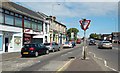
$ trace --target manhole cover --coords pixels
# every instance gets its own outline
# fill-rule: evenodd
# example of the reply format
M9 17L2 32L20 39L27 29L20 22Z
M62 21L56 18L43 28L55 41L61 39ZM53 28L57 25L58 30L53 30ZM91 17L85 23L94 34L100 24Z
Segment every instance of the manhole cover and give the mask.
M68 59L75 59L75 57L68 57Z

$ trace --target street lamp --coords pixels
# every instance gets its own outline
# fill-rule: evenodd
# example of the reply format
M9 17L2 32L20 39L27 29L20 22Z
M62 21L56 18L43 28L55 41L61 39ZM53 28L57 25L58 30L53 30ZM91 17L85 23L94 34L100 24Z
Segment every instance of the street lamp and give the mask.
M53 15L53 10L55 5L61 5L57 3L58 4L52 4L52 16L51 14L52 18L51 17L52 21L51 19L51 24L52 28L51 26L52 30L54 25L53 22L55 18ZM50 37L51 37L51 36L50 35ZM54 37L53 36L53 38L54 38Z

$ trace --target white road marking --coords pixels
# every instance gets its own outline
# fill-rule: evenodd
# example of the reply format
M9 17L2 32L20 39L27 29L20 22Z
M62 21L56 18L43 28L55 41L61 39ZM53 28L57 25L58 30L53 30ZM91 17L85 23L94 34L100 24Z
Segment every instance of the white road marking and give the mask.
M118 71L117 70L107 65L107 61L104 59L97 57L96 57L95 53L89 52L89 53L93 54L94 58L96 58L100 60L104 61L104 63L105 67L106 67L114 71Z

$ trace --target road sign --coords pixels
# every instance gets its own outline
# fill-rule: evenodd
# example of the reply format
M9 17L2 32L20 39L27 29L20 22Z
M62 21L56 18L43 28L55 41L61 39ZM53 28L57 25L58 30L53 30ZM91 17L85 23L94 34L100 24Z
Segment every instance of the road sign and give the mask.
M81 20L79 21L82 29L85 31L87 30L90 24L91 20L89 20L83 19L85 20Z

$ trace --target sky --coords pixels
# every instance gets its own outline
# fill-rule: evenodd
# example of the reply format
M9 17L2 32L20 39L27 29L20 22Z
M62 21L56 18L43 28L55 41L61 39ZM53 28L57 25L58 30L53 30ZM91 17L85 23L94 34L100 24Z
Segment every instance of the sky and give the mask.
M80 28L80 24L79 22L82 18L86 18L87 20L91 20L91 22L89 28L86 32L86 36L88 37L91 33L106 34L110 34L110 33L118 31L118 0L88 0L90 1L86 0L59 0L61 1L55 0L20 0L14 1L16 0L10 0L18 4L28 8L37 12L39 11L40 12L44 13L49 16L49 15L53 15L56 16L57 21L62 23L67 26L67 29L72 28L77 28L79 31L78 35L81 37L83 37L84 31Z

